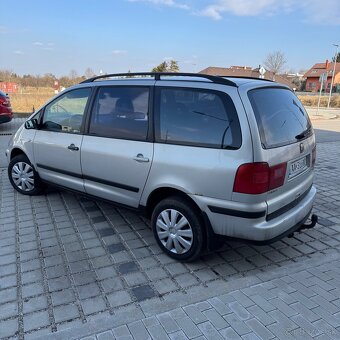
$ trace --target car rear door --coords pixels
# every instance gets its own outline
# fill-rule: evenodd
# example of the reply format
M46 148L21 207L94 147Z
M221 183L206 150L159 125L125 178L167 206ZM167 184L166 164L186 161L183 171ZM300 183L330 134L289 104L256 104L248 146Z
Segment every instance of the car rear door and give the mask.
M118 85L114 86L103 86L99 87L93 106L89 123L88 132L84 137L81 152L81 161L86 193L119 203L137 208L149 173L153 158L153 143L151 137L150 119L151 87L149 81L145 81L145 87L140 80L137 86Z
M83 192L84 188L80 162L80 151L83 138L81 130L88 102L91 92L91 88L81 88L66 92L54 100L45 107L41 123L41 127L36 131L33 147L35 165L41 178L46 181L62 186Z

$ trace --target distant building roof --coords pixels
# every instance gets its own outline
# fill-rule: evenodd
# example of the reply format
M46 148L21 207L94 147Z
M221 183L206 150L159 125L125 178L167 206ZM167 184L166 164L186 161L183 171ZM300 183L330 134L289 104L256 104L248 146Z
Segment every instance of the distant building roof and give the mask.
M232 66L228 68L220 67L209 67L199 72L199 73L211 75L230 77L246 77L259 78L260 74L259 72L259 68L252 68L248 66ZM277 82L288 86L291 88L297 87L284 75L274 75L274 73L270 71L266 70L266 73L264 74L264 78L269 80L273 80Z
M334 67L334 63L330 63L328 64L328 68L326 71L326 64L324 63L315 63L312 68L307 71L304 76L307 78L310 77L318 77L318 78L324 73L327 71L328 73L328 77L332 76L332 74ZM340 63L337 63L336 66L335 74L339 73L340 71Z

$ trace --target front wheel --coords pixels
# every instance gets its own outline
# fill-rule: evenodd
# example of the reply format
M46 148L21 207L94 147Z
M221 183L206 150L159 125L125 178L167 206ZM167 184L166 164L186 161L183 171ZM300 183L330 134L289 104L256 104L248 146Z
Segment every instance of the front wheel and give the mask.
M22 155L15 156L10 162L8 168L8 176L11 183L14 188L15 189L22 194L27 195L36 195L42 192L42 184L40 179L37 173L32 166L29 160L26 155L20 154Z
M203 249L203 232L204 224L197 208L188 200L178 196L167 198L158 203L152 214L151 223L154 234L158 244L165 253L171 257L181 261L193 261L200 255Z

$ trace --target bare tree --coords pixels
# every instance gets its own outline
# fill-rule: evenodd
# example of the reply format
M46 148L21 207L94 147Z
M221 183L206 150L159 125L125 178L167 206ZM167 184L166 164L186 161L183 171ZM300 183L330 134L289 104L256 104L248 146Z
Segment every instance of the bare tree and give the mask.
M90 78L94 77L96 75L92 68L88 67L85 71L84 75L87 79Z
M282 71L282 70L287 62L285 55L282 51L275 51L272 53L268 54L266 58L263 63L266 69L274 73L274 75L277 74Z
M69 74L69 78L74 80L75 79L78 77L78 74L76 70L72 69Z

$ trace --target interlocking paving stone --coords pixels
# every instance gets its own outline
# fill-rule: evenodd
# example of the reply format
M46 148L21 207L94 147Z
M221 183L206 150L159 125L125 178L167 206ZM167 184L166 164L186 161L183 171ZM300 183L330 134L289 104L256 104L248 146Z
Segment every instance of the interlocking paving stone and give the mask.
M45 326L49 325L49 317L47 312L45 311L40 311L42 312L37 312L32 314L24 315L23 319L24 327L24 332L29 331L34 329L38 329Z
M133 288L132 287L132 292L135 297L136 297L137 301L140 301L151 298L156 296L156 294L152 288L148 285L145 285Z
M102 216L97 216L95 217L94 217L91 219L93 223L96 223L94 224L98 223L105 222L107 221L106 217Z
M106 229L102 229L98 230L98 232L102 237L114 235L115 234L113 229L111 228L104 228Z
M134 272L129 274L124 275L124 279L128 285L129 286L131 287L148 283L146 276L139 272Z
M197 337L203 333L199 330L199 329L192 321L189 317L183 317L185 318L177 319L176 318L176 322L181 329L182 329L186 336L190 339L196 337Z
M0 338L5 338L13 336L17 334L18 332L18 320L16 319L10 319L12 320L1 321L0 326Z
M14 302L6 303L1 305L0 314L0 320L11 318L12 317L17 316L18 312L18 305L16 301ZM1 325L1 321L0 321L0 325Z
M209 339L223 340L223 338L211 322L207 321L198 325L198 327L206 338Z
M115 292L109 295L108 294L108 299L112 307L116 307L130 303L132 300L129 294L125 291L117 291L119 292Z
M119 265L118 270L121 274L126 274L134 272L139 270L139 269L135 262L128 262L126 263L122 263L124 264Z
M107 309L106 306L104 299L101 297L94 297L96 298L91 298L87 300L82 301L82 303L81 304L84 311L85 315L88 315L96 313L103 311Z
M115 243L117 244L112 244L108 246L107 245L108 252L112 254L125 250L125 246L121 243Z
M57 323L60 322L71 320L76 318L80 315L76 306L72 304L69 305L63 306L58 306L54 308L54 314L55 320Z
M99 206L94 205L92 206L85 207L85 210L88 212L100 211L98 207Z
M128 325L128 327L132 335L135 339L146 340L150 340L151 338L147 330L142 321L137 321Z

